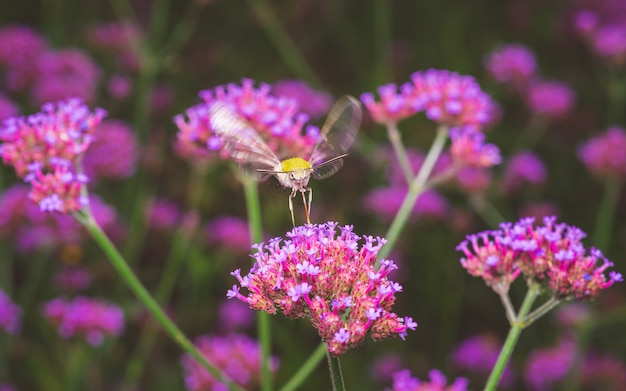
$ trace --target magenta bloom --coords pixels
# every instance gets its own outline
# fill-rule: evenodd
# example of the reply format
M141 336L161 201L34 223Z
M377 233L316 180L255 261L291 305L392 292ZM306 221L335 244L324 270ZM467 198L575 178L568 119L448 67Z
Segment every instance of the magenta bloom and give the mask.
M526 99L529 110L534 114L546 116L552 118L560 118L565 116L570 113L574 106L576 97L574 92L567 84L557 81L544 81L538 80L531 83L526 92Z
M626 383L626 364L618 358L608 355L591 354L585 358L582 368L581 384L590 388L588 389L599 389L609 391L621 391Z
M4 120L13 117L17 116L19 113L19 107L14 103L4 94L0 93L0 124Z
M329 93L315 90L304 81L296 80L283 80L275 83L272 87L272 94L279 98L287 98L294 99L298 102L301 111L309 115L311 118L316 119L324 117L329 110L333 100L332 96Z
M538 349L534 351L529 355L524 371L525 382L531 391L548 391L553 390L558 382L565 378L574 362L576 350L575 344L571 341L567 340L563 340L555 347L544 349Z
M363 200L363 204L366 210L371 211L382 220L387 222L391 222L397 213L408 192L407 186L391 186L389 187L377 188L372 190L367 193ZM434 219L443 219L448 216L449 206L445 198L433 190L428 190L420 195L411 212L410 217L414 220L420 217L424 217Z
M21 327L20 322L21 311L20 307L13 303L9 297L5 293L1 288L0 290L0 327L6 332L10 334L15 334L19 332Z
M250 248L251 241L249 225L246 220L237 217L227 216L221 216L215 218L207 224L206 231L208 241L215 244L226 247L232 250L248 253Z
M478 132L472 127L466 127L462 128L450 128L450 138L452 142L450 149L450 154L455 164L461 167L466 166L480 168L484 168L499 164L502 159L498 147L493 144L489 144L485 143L485 137L484 133Z
M371 375L373 379L379 382L387 382L392 380L393 374L399 371L404 367L402 358L399 354L393 353L389 353L377 359L372 365L370 371Z
M110 96L118 100L123 100L129 96L132 91L133 86L131 80L128 76L121 74L116 74L111 76L107 84L107 90Z
M503 185L505 191L511 193L526 185L539 185L545 182L547 178L547 172L543 163L536 154L529 151L524 151L516 154L509 159L503 177Z
M461 342L457 347L452 354L451 359L455 367L471 373L476 373L486 378L491 372L496 362L501 349L501 346L496 338L490 334L483 334L470 337ZM507 365L504 370L500 384L503 386L510 386L514 379L514 374L509 365Z
M626 22L626 12L622 3L619 0L615 1L598 1L585 4L588 8L582 9L574 13L573 22L574 27L577 31L596 54L605 59L612 65L621 66L626 62L626 27L624 27Z
M102 300L80 296L71 301L61 298L55 299L45 304L42 309L43 316L50 322L58 327L59 333L63 338L71 338L75 336L84 336L89 344L94 346L98 346L102 344L106 336L115 337L121 335L124 329L124 314L120 307L106 302Z
M386 388L385 391L468 391L468 380L464 378L456 378L453 384L448 385L447 380L443 373L435 369L434 369L429 372L429 381L421 381L418 379L412 377L409 370L404 370L394 373L392 388Z
M595 297L600 291L623 279L622 274L612 271L607 280L603 271L614 265L597 249L591 248L589 255L580 241L587 235L577 227L557 222L555 217L548 217L543 219L543 226L533 227L534 218L524 218L515 223L500 223L500 230L489 231L467 236L467 240L460 243L457 249L465 254L460 263L472 275L481 277L496 293L503 294L507 292L510 285L521 272L526 279L543 283L549 287L556 299L589 299Z
M50 51L41 55L38 60L39 76L31 93L34 105L39 105L49 102L72 98L79 98L86 102L94 102L96 97L100 70L97 64L82 50L74 48L70 48L54 52Z
M87 288L91 285L91 276L87 268L76 266L63 266L54 276L54 282L57 289L64 292L76 292L81 291Z
M130 177L134 173L138 157L138 147L136 138L130 125L120 120L105 120L94 129L93 138L83 158L83 165L84 171L93 181L97 178L122 179Z
M219 313L218 318L219 325L221 330L227 330L231 331L237 329L244 329L254 324L255 319L254 312L251 311L246 303L236 300L225 300L220 305L218 312Z
M143 39L143 34L138 27L128 21L103 23L93 26L87 31L87 35L91 44L96 48L108 54L113 56L117 63L122 69L129 70L134 70L138 69L140 64L139 55L140 45Z
M222 141L212 130L209 114L209 107L216 102L233 108L235 112L241 115L264 138L272 150L280 157L307 156L319 136L319 129L309 125L304 132L309 116L301 111L298 103L295 99L287 98L279 98L270 94L271 88L268 84L261 84L259 88L254 88L254 80L244 79L241 86L234 84L216 87L211 90L200 91L200 95L204 102L188 109L185 116L179 114L173 119L179 129L177 143L184 144L176 149L188 152L195 156L206 157L211 156L211 152L221 151L223 158L228 158L227 151L222 150Z
M38 74L38 58L46 48L47 45L43 37L29 27L17 25L9 25L0 29L0 68L4 68L5 72L5 81L4 85L11 91L22 91L31 86Z
M626 132L622 127L614 126L609 128L606 132L590 140L579 148L578 152L578 156L583 162L591 173L601 178L614 177L622 177L626 175Z
M488 55L485 59L484 63L485 67L491 76L498 82L509 84L517 88L525 86L535 74L537 70L537 63L533 52L526 46L519 44L511 44L501 46Z
M470 194L479 194L485 192L490 186L492 179L491 171L485 168L469 167L464 167L456 173L456 183L463 192Z
M207 335L196 338L195 345L206 359L226 374L233 381L246 389L254 389L259 385L261 372L260 347L258 342L242 334L231 334L223 337ZM216 379L190 355L186 354L181 357L181 363L183 367L185 384L186 388L191 391L202 391L227 390L226 386L221 383ZM271 371L275 372L279 365L277 358L272 357L269 364Z
M387 279L388 273L397 268L391 260L381 260L380 265L376 267L376 255L386 240L365 235L363 245L358 244L360 237L353 233L350 225L337 228L337 223L329 222L324 224L316 224L296 227L286 235L289 239L276 238L253 246L259 251L253 255L256 262L249 274L242 277L238 268L231 274L238 279L240 286L235 285L226 295L230 298L236 297L249 304L250 308L272 314L282 312L289 318L307 318L311 320L330 353L337 356L362 343L368 332L375 341L398 336L404 338L409 329L414 330L418 325L409 317L401 318L391 311L396 292L402 291L402 286ZM242 287L248 289L247 297L239 291Z
M14 167L17 175L33 185L29 197L37 203L42 210L66 213L79 209L88 202L80 193L80 189L88 180L87 176L76 170L76 164L81 160L91 141L94 128L107 113L103 110L97 108L93 114L79 99L71 99L53 104L49 103L42 107L42 112L25 117L7 119L0 131L0 155L5 163Z
M402 86L401 92L398 92L398 87L394 84L390 84L384 85L378 88L378 93L380 96L380 102L376 102L373 93L365 93L361 95L360 99L368 110L374 122L383 124L390 123L396 123L403 119L411 116L422 110L422 105L413 105L411 95L412 89L408 83Z
M149 227L156 230L174 230L180 222L182 214L180 207L175 202L164 199L153 199L148 205L146 213Z

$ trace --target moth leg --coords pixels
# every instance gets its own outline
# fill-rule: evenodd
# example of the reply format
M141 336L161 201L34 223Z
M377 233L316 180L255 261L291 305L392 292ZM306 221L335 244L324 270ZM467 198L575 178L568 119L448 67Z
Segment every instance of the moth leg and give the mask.
M293 204L293 198L295 197L296 193L295 191L292 191L289 197L289 207L291 214L292 224L294 228L295 226L295 222Z
M300 191L302 195L303 204L305 211L306 220L307 224L311 225L310 218L310 196L309 199L309 203L307 204L305 193L308 191L310 192L311 188L307 188L305 189L301 189Z

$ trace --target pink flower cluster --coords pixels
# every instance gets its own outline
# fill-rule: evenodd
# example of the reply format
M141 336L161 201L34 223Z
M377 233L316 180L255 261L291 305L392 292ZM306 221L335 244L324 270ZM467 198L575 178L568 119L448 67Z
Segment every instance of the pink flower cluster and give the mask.
M248 275L242 277L239 269L230 274L239 279L240 286L235 285L226 295L230 298L237 298L249 304L250 308L272 314L282 312L289 318L309 318L325 343L329 352L337 356L362 343L368 331L375 341L399 336L404 338L409 329L413 330L418 326L410 317L400 318L390 310L395 300L395 293L402 291L402 286L387 279L387 275L397 267L391 260L380 260L380 266L376 266L376 255L385 242L383 238L364 237L364 244L358 245L360 237L353 233L351 225L340 227L337 236L337 223L329 223L299 226L286 234L289 239L276 238L254 246L258 251L253 256L256 262ZM247 297L239 291L242 287L248 289Z
M4 125L0 130L0 155L5 163L14 167L18 176L31 183L32 187L30 198L39 204L42 210L66 213L79 209L89 201L81 195L81 187L88 182L88 177L80 172L78 166L92 139L93 130L107 113L101 109L96 109L93 113L78 99L70 99L53 104L49 103L42 107L42 112L26 117L12 118L4 121Z
M537 63L533 52L526 46L519 44L512 44L508 45L502 45L488 55L484 61L484 65L489 74L499 83L508 84L517 89L523 89L534 75L537 70Z
M612 177L619 178L626 176L626 131L622 128L614 125L602 134L589 140L582 146L578 149L578 156L583 162L591 173L601 178L608 178Z
M547 178L547 171L543 163L535 153L528 151L524 151L515 154L508 161L503 177L502 182L503 190L508 193L512 193L525 185L539 185L545 182Z
M556 383L565 378L574 363L576 355L576 346L574 342L565 338L559 344L554 347L534 350L529 356L524 371L525 382L530 390L537 391L548 391L556 388Z
M464 378L456 378L453 384L448 385L446 377L438 370L434 369L429 372L429 381L421 381L411 376L410 370L403 370L395 373L393 377L393 383L392 388L386 388L385 391L468 391L468 380Z
M21 311L20 307L13 303L11 300L1 288L0 291L0 327L4 329L7 333L12 334L16 334L20 329L20 321Z
M612 65L618 67L626 64L626 14L622 0L606 0L604 1L586 2L584 7L576 11L573 17L573 26L576 31L598 56L604 58Z
M21 91L31 86L34 82L38 75L38 58L46 49L47 45L45 41L42 37L29 27L17 25L9 25L0 29L0 68L4 69L4 84L8 90L15 91Z
M221 151L222 141L212 130L209 114L209 109L216 101L232 108L239 114L261 135L276 154L280 157L307 156L319 136L319 129L313 126L307 126L305 131L305 124L309 120L309 116L301 111L298 101L292 98L276 97L271 94L271 86L267 84L261 84L259 88L254 88L254 81L250 79L244 79L241 86L233 83L225 86L218 86L211 90L200 91L200 95L204 102L188 109L185 116L181 114L175 117L174 121L179 129L178 135L177 146L179 152L185 155L205 157L211 156L211 151ZM229 158L227 154L221 158ZM222 150L223 154L228 152Z
M250 247L251 241L249 226L246 220L237 217L229 216L219 216L210 221L206 227L206 237L209 243L213 243L238 252L248 253Z
M595 297L600 291L624 279L620 273L611 270L608 280L603 273L606 269L613 266L598 249L592 248L588 255L581 241L586 235L580 228L557 222L555 217L545 217L541 226L534 227L534 218L524 218L515 223L500 223L500 230L488 231L471 235L456 248L465 254L460 263L472 275L481 277L496 293L505 294L513 281L522 273L527 280L543 283L549 287L556 299L587 299Z
M194 345L207 359L211 363L236 383L246 389L252 389L259 385L261 369L261 356L258 342L242 334L230 334L225 336L212 336L208 335L197 338ZM189 354L184 354L181 359L184 372L184 377L186 388L191 391L203 391L224 390L228 388L216 379ZM278 360L272 356L269 363L271 371L275 372L278 368Z
M477 131L471 127L464 127L462 128L451 128L449 132L451 141L450 152L453 161L457 166L464 167L487 168L499 164L502 159L498 147L492 144L485 144L485 134Z
M333 98L329 93L315 90L304 81L296 80L282 80L272 85L272 94L279 98L287 98L294 99L298 102L301 111L307 114L313 119L322 118L328 111L333 102Z
M379 88L380 102L376 102L373 93L365 93L361 95L361 100L367 108L374 121L380 123L394 123L423 111L429 119L440 124L448 126L465 126L470 125L479 129L489 124L494 117L495 104L488 95L484 93L473 78L448 71L431 69L423 72L415 72L411 77L411 81L404 84L399 88L393 84L384 85Z
M94 129L93 138L83 159L83 166L85 174L92 180L99 178L116 179L122 179L130 177L134 173L138 157L138 147L136 138L131 127L126 123L120 120L105 120Z
M471 373L476 373L484 376L485 379L491 372L496 362L500 352L501 346L496 337L490 334L482 334L473 336L462 341L453 352L451 359L455 367ZM507 365L502 375L500 385L505 386L511 385L514 380L514 374L510 366L511 365Z
M102 344L106 336L110 336L115 337L121 335L124 330L124 314L120 307L106 302L102 300L80 296L71 301L62 298L57 298L45 304L42 309L43 316L50 322L58 327L59 334L64 338L70 338L79 335L84 336L89 344L94 346L98 346Z

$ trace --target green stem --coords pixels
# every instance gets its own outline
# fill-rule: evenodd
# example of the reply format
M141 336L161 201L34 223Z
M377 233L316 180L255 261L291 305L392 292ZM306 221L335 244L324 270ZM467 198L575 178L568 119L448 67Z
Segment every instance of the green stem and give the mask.
M196 348L175 324L168 317L156 301L145 288L128 265L125 260L110 240L97 224L93 218L89 210L84 210L73 215L86 228L108 258L112 265L126 284L163 327L169 336L185 351L190 355L217 379L233 389L242 390L242 388L236 384L208 361Z
M395 122L391 122L386 124L389 139L392 145L394 152L399 163L406 180L408 186L413 181L414 175L406 151L402 142L401 136L399 131Z
M508 292L500 294L499 295L500 297L503 305L505 309L506 316L509 323L509 324L513 324L516 320L516 316L513 305L512 305Z
M287 66L296 77L306 80L319 87L324 85L313 70L308 64L295 43L280 22L278 18L268 3L264 0L248 0L249 5L255 14L278 53Z
M560 300L553 297L552 296L549 300L544 303L523 319L521 320L525 327L527 327L541 317L547 313L560 304Z
M476 194L471 196L470 196L469 200L472 207L489 227L496 229L500 223L504 221L504 217L500 213L482 194Z
M604 185L604 190L603 197L598 210L593 238L594 247L601 249L606 249L610 246L611 232L615 215L615 211L617 207L622 181L618 178L606 178Z
M271 341L271 331L269 318L269 314L262 312L257 312L257 331L261 347L261 360L262 364L261 377L261 385L263 391L271 391L273 388L272 375L270 365ZM252 178L245 176L241 176L244 188L251 240L254 244L262 242L262 223L260 202L258 192L257 185Z
M589 344L589 338L593 329L593 328L590 324L583 322L575 329L575 350L573 359L562 388L565 391L578 391L580 384L580 371L587 348Z
M448 127L440 126L437 131L435 139L425 159L419 172L416 177L409 186L409 190L386 235L387 242L378 253L378 259L385 258L393 248L399 237L419 196L422 192L429 176L446 142L448 133Z
M279 391L292 391L297 390L310 375L313 371L319 364L324 357L327 350L325 344L321 342L304 364L300 368L284 386Z
M390 57L389 52L391 17L390 1L384 0L374 0L374 18L373 25L375 44L376 47L375 74L373 79L376 85L381 85L389 81L389 60Z
M340 362L338 357L335 357L327 351L326 356L327 354L327 359L330 373L331 377L332 387L333 391L345 391L346 389L341 368Z
M85 374L86 369L85 364L88 360L88 356L85 344L81 341L74 341L77 343L72 343L70 347L69 357L66 364L67 366L67 376L65 389L69 391L78 391L86 389Z
M164 57L178 51L187 40L192 36L195 29L202 14L202 8L209 3L205 2L192 1L188 6L184 16L172 30L172 31L168 38L162 46L162 49L159 51L160 57Z
M512 325L502 349L489 377L486 385L483 391L495 391L499 382L503 372L511 356L522 330L526 326L519 320L524 318L527 315L539 293L539 289L531 284L520 309L515 322Z

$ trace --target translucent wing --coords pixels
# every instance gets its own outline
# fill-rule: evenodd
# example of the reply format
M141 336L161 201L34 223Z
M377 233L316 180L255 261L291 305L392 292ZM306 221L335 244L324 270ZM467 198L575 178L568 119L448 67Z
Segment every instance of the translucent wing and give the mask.
M343 164L342 157L346 156L348 150L354 141L361 121L362 111L360 103L354 98L350 96L345 96L334 104L320 133L320 139L314 147L309 161L313 167L313 176L317 179L323 179L335 173Z
M220 103L215 103L210 107L209 112L211 126L215 134L222 139L224 149L229 152L232 159L239 164L243 170L261 180L265 179L272 174L266 171L272 171L280 161L276 155L259 134L248 122L232 109Z

